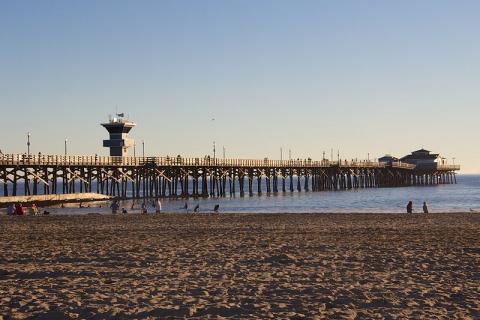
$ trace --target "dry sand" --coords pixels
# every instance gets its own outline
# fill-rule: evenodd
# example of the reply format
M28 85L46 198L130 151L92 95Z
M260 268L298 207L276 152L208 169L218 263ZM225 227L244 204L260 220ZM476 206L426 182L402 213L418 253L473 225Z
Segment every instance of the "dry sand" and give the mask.
M441 214L419 215L381 214L247 214L205 215L163 214L154 216L99 216L0 217L0 313L4 319L38 316L42 319L83 318L104 319L210 318L341 319L461 319L480 319L480 214Z

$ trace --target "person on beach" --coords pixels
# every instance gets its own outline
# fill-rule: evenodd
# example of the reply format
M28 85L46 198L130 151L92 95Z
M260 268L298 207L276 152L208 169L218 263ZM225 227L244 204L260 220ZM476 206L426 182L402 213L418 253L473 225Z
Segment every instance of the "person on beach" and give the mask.
M156 213L161 213L162 207L162 206L161 202L159 198L157 198L155 202L155 205Z
M15 205L13 203L9 203L11 204L8 204L7 209L7 215L15 215Z
M216 204L214 208L214 212L217 213L218 213L219 209L219 204Z
M127 214L128 213L126 208L122 208L122 214Z
M112 211L112 214L117 214L117 213L119 209L119 205L117 201L113 201L110 207Z
M15 214L18 215L23 215L25 214L23 206L21 203L17 203L15 206Z
M33 203L31 207L31 214L34 215L38 215L39 213L38 207L37 207L35 203Z
M148 213L146 204L144 201L141 206L141 212L142 214L146 214Z
M188 204L186 201L183 208L186 212L187 214L188 212Z
M425 214L429 213L428 210L428 206L426 202L424 200L423 205L423 211Z
M406 207L407 213L411 214L412 212L413 214L413 202L411 201L409 201Z
M194 208L193 212L196 213L198 212L199 208L199 204L197 204Z

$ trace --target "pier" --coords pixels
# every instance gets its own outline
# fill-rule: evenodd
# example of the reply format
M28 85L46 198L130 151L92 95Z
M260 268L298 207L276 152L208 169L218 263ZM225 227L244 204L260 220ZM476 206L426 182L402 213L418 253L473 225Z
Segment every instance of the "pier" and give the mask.
M2 154L0 158L0 185L3 185L3 196L64 194L77 193L96 193L121 198L166 197L199 197L252 196L256 194L287 192L313 192L388 187L401 187L423 185L456 184L456 171L460 169L460 165L437 165L427 168L420 168L413 164L399 162L383 163L374 161L284 160L263 160L203 158L163 157L29 155L11 154Z

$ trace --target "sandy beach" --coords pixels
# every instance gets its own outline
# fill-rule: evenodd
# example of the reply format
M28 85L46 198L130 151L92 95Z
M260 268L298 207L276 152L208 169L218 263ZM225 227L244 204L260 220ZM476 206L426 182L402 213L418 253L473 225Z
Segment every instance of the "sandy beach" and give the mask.
M0 319L56 319L73 318L106 319L210 318L339 319L480 319L480 214L459 214L233 214L207 215L170 214L152 215L117 215L0 217Z

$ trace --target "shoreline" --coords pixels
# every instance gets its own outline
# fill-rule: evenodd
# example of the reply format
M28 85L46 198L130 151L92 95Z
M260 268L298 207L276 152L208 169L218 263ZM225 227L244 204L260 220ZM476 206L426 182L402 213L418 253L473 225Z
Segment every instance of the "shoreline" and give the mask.
M237 216L256 216L294 215L322 215L326 216L331 215L335 216L344 215L354 215L359 216L363 215L372 216L376 215L383 216L412 216L419 217L423 216L432 218L437 215L480 215L480 211L447 211L431 212L427 213L419 212L408 213L404 212L382 211L376 212L348 211L341 211L333 212L331 211L321 212L247 212L221 211L217 213L210 211L205 211L194 213L190 210L187 214L185 211L163 211L160 213L156 213L152 210L145 214L141 213L140 209L129 210L126 214L119 212L115 214L111 213L110 208L100 208L108 210L108 212L93 211L94 207L83 207L82 209L89 212L75 213L71 213L51 212L47 215L40 213L36 215L31 214L17 215L7 215L4 208L0 209L0 220L4 217L12 218L17 217L65 217L84 216L95 215L107 217L138 216L154 216L171 215L192 217L211 216ZM44 207L41 209L51 209L62 210L65 208L49 207ZM71 208L76 210L76 207Z

